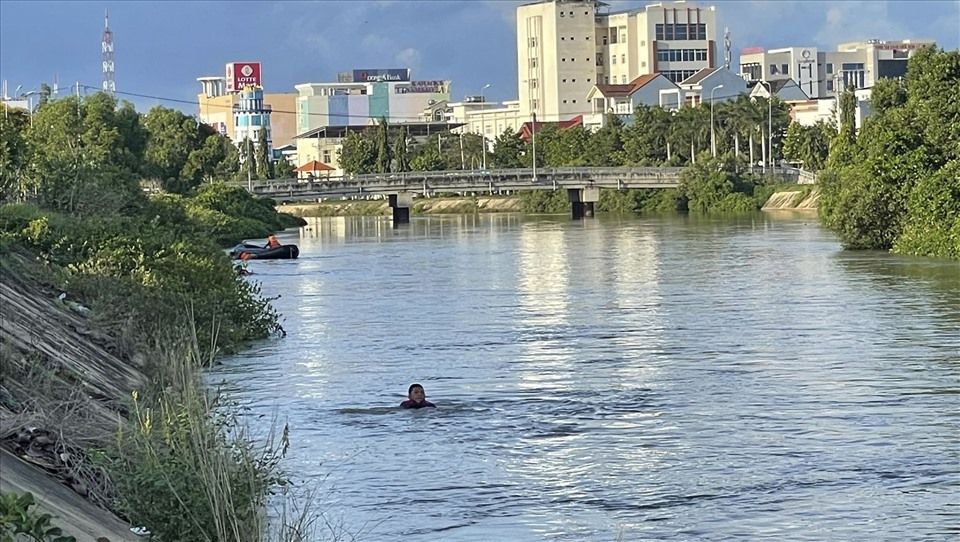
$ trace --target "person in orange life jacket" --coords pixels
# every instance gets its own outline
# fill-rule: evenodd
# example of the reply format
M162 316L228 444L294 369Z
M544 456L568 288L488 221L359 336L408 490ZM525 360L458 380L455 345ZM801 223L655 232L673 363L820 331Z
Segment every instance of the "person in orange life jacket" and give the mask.
M400 408L409 409L417 409L427 407L435 408L436 406L428 401L426 399L425 391L422 385L415 383L410 386L408 390L408 400L404 401L400 404Z
M263 248L277 248L281 246L275 235L270 235L267 239L267 245Z

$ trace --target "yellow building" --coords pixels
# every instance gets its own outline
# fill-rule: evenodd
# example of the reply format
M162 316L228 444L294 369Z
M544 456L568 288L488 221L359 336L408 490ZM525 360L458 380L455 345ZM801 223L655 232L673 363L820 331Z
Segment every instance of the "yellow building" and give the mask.
M642 75L659 72L676 84L705 68L715 67L716 35L716 7L703 7L680 0L649 5L644 8L610 13L606 4L593 0L543 0L519 6L517 10L517 42L520 115L525 118L536 112L539 121L554 122L592 113L587 96L596 84L627 84Z

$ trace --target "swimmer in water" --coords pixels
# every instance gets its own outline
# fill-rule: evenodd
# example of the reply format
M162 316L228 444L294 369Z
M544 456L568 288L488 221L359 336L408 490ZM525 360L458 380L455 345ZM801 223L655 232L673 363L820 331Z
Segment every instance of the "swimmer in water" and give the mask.
M411 385L408 390L408 399L404 401L400 404L400 408L409 409L417 409L427 407L434 408L437 406L426 400L425 390L422 385L416 383Z

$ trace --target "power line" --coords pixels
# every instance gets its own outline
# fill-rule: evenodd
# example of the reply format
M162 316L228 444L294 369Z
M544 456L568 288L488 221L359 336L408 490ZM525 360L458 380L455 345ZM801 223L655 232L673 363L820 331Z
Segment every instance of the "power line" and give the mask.
M204 103L197 101L166 97L143 94L124 91L116 91L114 94L150 99L161 101L208 107L228 109L232 111L233 105ZM314 113L307 112L307 116L325 117L333 119L353 119L376 120L382 117L381 116L346 114ZM419 117L400 117L392 116L387 120L397 120L431 122ZM301 113L294 111L271 109L271 113L278 113L296 115L300 115ZM99 91L103 90L101 88L87 85L79 85L86 90L89 89Z

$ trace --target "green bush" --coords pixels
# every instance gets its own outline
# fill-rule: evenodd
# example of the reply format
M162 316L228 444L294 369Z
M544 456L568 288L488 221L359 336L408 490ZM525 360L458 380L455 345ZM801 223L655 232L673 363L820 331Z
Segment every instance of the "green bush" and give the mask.
M75 537L64 535L61 529L52 525L53 516L29 510L37 504L32 494L28 492L18 496L15 492L0 494L0 542L11 542L25 540L29 540L37 542L75 542Z

